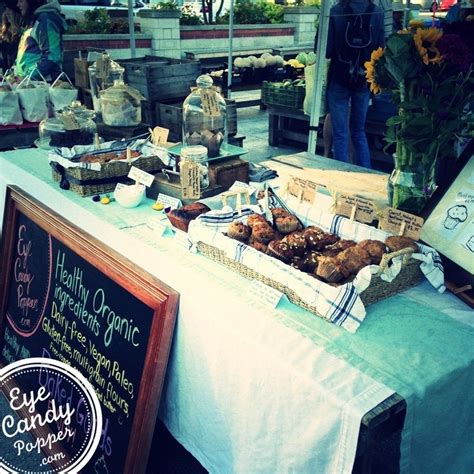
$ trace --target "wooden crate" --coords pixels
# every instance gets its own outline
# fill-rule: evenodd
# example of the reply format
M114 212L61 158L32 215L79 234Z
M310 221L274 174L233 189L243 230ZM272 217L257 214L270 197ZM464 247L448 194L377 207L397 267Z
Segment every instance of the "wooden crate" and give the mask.
M178 103L158 103L156 109L156 118L159 126L166 128L170 130L170 140L174 141L178 141L182 140L182 102ZM227 113L227 132L229 136L234 136L237 132L237 112L236 101L232 99L226 99Z
M216 184L221 186L226 190L230 188L234 183L235 181L239 181L247 183L249 182L249 163L239 158L234 158L220 161L218 162L209 164L209 180L211 185Z
M199 61L194 61L183 59L178 59L155 56L146 56L142 58L136 58L124 60L117 60L125 69L125 81L132 87L136 89L148 100L152 101L168 99L178 99L186 97L190 93L190 88L195 86L197 77L201 74L201 66Z
M74 58L74 83L76 87L83 89L90 89L90 85L88 67L93 64L93 61L87 61L86 59L78 58Z

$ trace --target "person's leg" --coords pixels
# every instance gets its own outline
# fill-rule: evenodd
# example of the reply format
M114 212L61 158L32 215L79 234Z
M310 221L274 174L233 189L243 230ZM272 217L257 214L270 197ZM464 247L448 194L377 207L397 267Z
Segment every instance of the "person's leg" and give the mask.
M324 156L326 157L330 157L331 150L332 146L333 136L332 132L331 115L328 113L325 118L323 128L323 132Z
M334 159L341 161L348 162L349 158L348 153L348 140L349 134L347 118L350 94L349 90L333 81L333 82L328 85L328 90L327 95L329 112L331 116L331 121L333 134L334 154Z
M352 143L354 149L355 159L355 164L368 168L371 168L371 159L365 129L365 125L366 119L370 96L370 92L368 88L363 88L352 92L351 97L350 127Z

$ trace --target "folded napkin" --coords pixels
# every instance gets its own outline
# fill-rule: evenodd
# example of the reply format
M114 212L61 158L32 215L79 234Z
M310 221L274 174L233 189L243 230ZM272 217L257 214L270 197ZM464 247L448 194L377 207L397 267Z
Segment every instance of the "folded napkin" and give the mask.
M279 177L276 171L267 167L261 165L257 165L249 162L249 180L255 182L261 182Z

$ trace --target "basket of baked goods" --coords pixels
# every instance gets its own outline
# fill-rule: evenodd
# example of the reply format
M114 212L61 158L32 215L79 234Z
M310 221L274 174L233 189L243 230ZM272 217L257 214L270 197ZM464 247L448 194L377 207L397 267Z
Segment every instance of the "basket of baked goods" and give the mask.
M169 163L170 158L166 149L153 145L150 141L143 139L131 139L124 141L116 141L101 143L97 145L78 145L71 148L57 148L49 152L48 157L52 170L53 179L58 182L62 189L70 189L82 196L87 196L112 191L118 182L125 182L132 166L152 174L158 173L163 167Z
M388 297L419 283L424 274L438 291L444 291L443 272L437 252L407 237L391 235L385 231L333 214L317 212L308 212L303 219L286 207L275 207L264 213L258 212L258 207L251 206L237 211L224 208L218 211L211 211L201 215L189 225L188 236L196 250L250 279L260 281L286 295L290 301L308 310L314 314L351 332L355 332L365 318L367 305Z

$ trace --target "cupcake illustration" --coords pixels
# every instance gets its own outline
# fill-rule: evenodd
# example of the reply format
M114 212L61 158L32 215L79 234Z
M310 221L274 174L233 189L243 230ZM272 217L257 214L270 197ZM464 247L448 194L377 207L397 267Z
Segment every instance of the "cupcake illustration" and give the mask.
M467 242L466 245L469 250L473 253L474 253L474 236L471 236Z
M467 217L468 217L467 208L465 205L455 205L448 209L446 218L444 222L444 227L449 230L455 229L458 224L466 221Z

